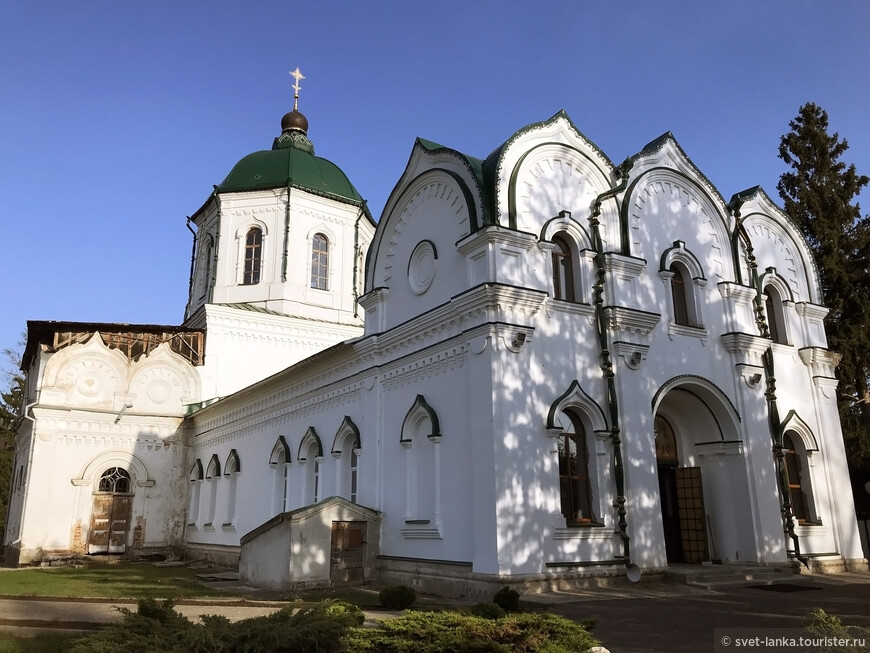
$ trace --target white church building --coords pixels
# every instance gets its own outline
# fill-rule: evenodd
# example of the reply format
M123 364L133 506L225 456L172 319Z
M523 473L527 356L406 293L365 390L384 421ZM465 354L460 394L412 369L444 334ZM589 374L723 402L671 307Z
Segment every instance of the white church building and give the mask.
M824 307L812 254L798 230L759 187L723 199L668 132L617 167L561 113L519 130L483 160L419 138L377 224L341 168L314 154L306 118L294 106L272 148L242 158L188 222L194 241L187 308L182 326L29 321L25 358L26 408L16 440L12 493L4 539L6 563L21 564L85 554L167 551L235 566L249 583L285 589L371 579L456 596L509 581L536 588L602 574L661 572L676 563L784 565L796 559L815 569L865 569L835 399L837 355L827 349Z

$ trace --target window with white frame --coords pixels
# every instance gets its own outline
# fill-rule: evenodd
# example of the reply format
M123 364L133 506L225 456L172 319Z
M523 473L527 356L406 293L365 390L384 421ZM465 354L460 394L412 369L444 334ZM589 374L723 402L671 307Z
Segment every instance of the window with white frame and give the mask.
M116 494L130 494L131 482L129 473L124 469L120 467L113 467L104 471L98 483L98 492L108 492Z
M284 436L279 436L274 445L270 454L269 464L272 469L273 479L273 493L272 502L274 514L279 514L287 511L288 507L288 495L289 471L291 459L288 445Z
M206 526L213 525L217 500L218 482L221 476L220 463L216 454L213 454L210 460L207 468L205 477L208 484L208 496L207 511L205 523Z
M241 470L240 460L235 449L232 449L224 466L224 474L227 479L226 508L224 526L231 526L235 524L237 499L238 480Z
M684 241L675 241L672 247L665 251L661 258L659 274L666 288L667 302L671 317L670 324L675 327L678 333L686 333L703 329L703 289L707 285L701 265L693 253L686 249Z
M809 524L818 522L814 509L814 501L808 461L808 454L800 435L793 431L787 431L783 436L783 452L787 479L789 498L792 514L799 524Z
M554 247L552 256L553 274L553 283L554 299L576 302L574 283L575 263L570 242L566 234L558 233L553 238Z
M207 295L211 277L213 256L214 254L214 240L211 235L206 235L204 242L204 253L203 268L202 289L201 298Z
M191 484L189 499L188 514L188 524L194 524L198 521L199 515L201 486L203 479L203 470L201 462L197 459L191 469L189 477Z
M361 443L359 431L354 422L349 416L346 415L333 440L332 455L337 460L336 495L346 498L353 503L357 503L358 485L358 456L361 447Z
M676 324L686 326L696 326L690 322L689 312L689 307L692 303L687 296L691 286L691 282L687 283L688 273L684 266L675 263L670 266L669 270L671 274L671 294L673 309L673 320Z
M439 444L441 439L440 422L435 412L421 394L417 396L411 408L406 415L401 432L400 443L405 449L406 487L406 523L425 525L436 519L440 511L440 449Z
M769 334L772 341L776 343L784 344L788 344L787 332L785 323L784 304L783 299L778 289L773 285L769 283L764 289L765 312Z
M569 409L563 413L560 421L562 431L558 438L558 462L561 512L568 526L573 526L597 523L593 508L593 499L590 472L590 456L586 430L582 421L575 411Z
M321 497L321 464L323 457L323 449L321 441L314 428L310 426L301 441L297 458L298 463L304 466L305 476L302 501L303 505L316 503Z
M246 233L243 264L243 285L255 285L259 283L261 274L263 234L262 230L258 227L253 227Z
M311 256L312 260L311 267L311 288L322 290L328 290L329 260L329 242L326 236L322 233L318 233L313 236L312 243Z

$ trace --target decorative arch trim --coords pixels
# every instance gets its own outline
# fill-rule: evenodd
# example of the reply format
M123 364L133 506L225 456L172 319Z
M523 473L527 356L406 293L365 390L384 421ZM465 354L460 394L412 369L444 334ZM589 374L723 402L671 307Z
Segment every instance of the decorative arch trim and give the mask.
M255 218L240 224L235 233L236 239L244 241L248 233L255 228L260 230L263 238L267 237L269 234L269 230L267 224L259 219Z
M433 167L425 170L407 182L393 201L393 195L388 199L389 215L385 212L386 220L380 222L371 242L365 264L366 288L389 287L384 277L382 267L391 256L390 240L395 236L397 228L401 223L402 215L413 201L415 193L429 182L429 177L441 174L448 176L464 199L468 217L468 233L474 233L484 226L479 213L474 191L470 188L463 177L456 172L443 167Z
M205 478L210 479L221 476L221 466L220 462L216 453L211 456L208 466L207 466Z
M796 433L802 440L807 452L815 452L819 451L819 446L816 438L813 432L803 419L799 416L795 410L791 410L781 424L782 435L789 431Z
M204 476L203 468L202 463L200 459L196 459L190 470L189 474L191 483L197 480L203 480Z
M334 438L331 453L334 455L341 455L343 445L347 442L349 438L352 439L352 447L355 449L361 449L361 442L360 431L353 421L349 416L345 416Z
M579 408L590 420L593 431L603 431L608 429L605 413L596 401L589 396L582 388L576 379L571 382L567 390L551 404L546 421L546 429L551 432L559 430L556 420L559 413L568 408Z
M232 448L226 460L224 467L224 475L229 477L232 472L228 470L234 469L235 473L241 473L241 468L240 459L237 453L236 449Z
M312 443L316 444L316 451L315 458L323 458L323 448L321 440L313 426L309 426L300 443L297 455L297 461L302 462L307 462L308 452Z
M429 419L431 425L432 433L427 435L428 438L440 438L442 434L440 430L440 422L436 412L426 401L422 394L418 394L403 421L400 442L409 443L412 439L405 436L409 423L419 416L424 415Z
M621 254L632 255L631 246L631 228L630 221L632 208L635 204L634 198L637 191L659 180L666 180L671 177L691 185L698 194L697 198L700 204L708 209L711 219L715 216L719 221L717 225L724 256L733 257L733 253L730 248L731 240L730 217L725 200L719 192L690 160L669 132L664 136L676 146L684 161L699 178L697 179L683 171L663 166L652 167L644 171L630 183L624 195L620 208ZM732 260L723 261L723 275L733 269Z
M706 281L703 269L696 256L689 250L685 248L685 244L682 240L673 241L673 246L665 251L662 255L660 262L660 272L668 271L674 262L681 263L689 270L693 281Z
M522 154L513 165L508 182L507 206L508 228L517 229L517 190L518 178L527 159L539 153L542 148L555 148L564 151L576 157L575 161L589 167L585 171L589 184L599 193L609 188L609 181L607 175L589 154L570 144L553 140L536 144Z
M138 487L152 487L156 481L150 477L144 463L132 453L120 451L109 451L95 457L83 467L79 475L71 480L73 486L84 486L92 484L95 479L99 479L105 470L112 467L118 467L128 471Z
M291 463L291 456L289 447L284 436L279 435L270 453L269 462L270 465L274 466L278 464L278 459L279 455L283 450L284 456L284 463Z
M593 249L592 240L585 228L573 218L571 211L560 211L558 216L552 218L543 224L540 235L540 240L552 242L555 235L561 232L569 234L574 240L578 250Z
M673 377L664 383L654 395L651 401L651 413L655 415L662 398L668 392L681 386L692 385L700 386L711 393L719 400L726 411L737 423L742 422L740 415L730 398L715 384L705 378L698 375L690 374L686 374ZM699 397L702 402L707 405L706 401Z
M790 285L777 271L775 267L768 267L760 278L759 283L760 284L759 291L762 293L767 286L773 286L777 291L781 299L785 301L795 301L793 291Z

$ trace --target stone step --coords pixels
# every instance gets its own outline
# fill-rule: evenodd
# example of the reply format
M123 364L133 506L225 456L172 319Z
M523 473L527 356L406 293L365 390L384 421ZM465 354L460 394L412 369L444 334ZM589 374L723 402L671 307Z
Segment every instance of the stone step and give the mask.
M761 584L770 584L790 578L794 573L793 569L786 567L749 567L725 565L718 566L704 566L689 568L669 568L665 573L665 579L677 583L709 589L717 587L741 585L750 583Z

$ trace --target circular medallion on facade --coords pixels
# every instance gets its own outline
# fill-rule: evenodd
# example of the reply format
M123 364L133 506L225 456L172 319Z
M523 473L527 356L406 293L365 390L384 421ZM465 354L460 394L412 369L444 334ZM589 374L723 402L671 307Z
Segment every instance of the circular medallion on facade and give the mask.
M419 243L415 248L410 258L408 266L408 275L409 281L412 291L416 294L422 294L430 287L435 275L437 260L437 252L433 243L427 240Z
M75 382L76 388L80 394L88 397L92 397L99 394L103 385L103 381L99 374L92 371L86 371L78 376Z
M147 394L150 400L158 405L166 402L170 398L172 389L170 384L162 380L155 380L147 385Z

